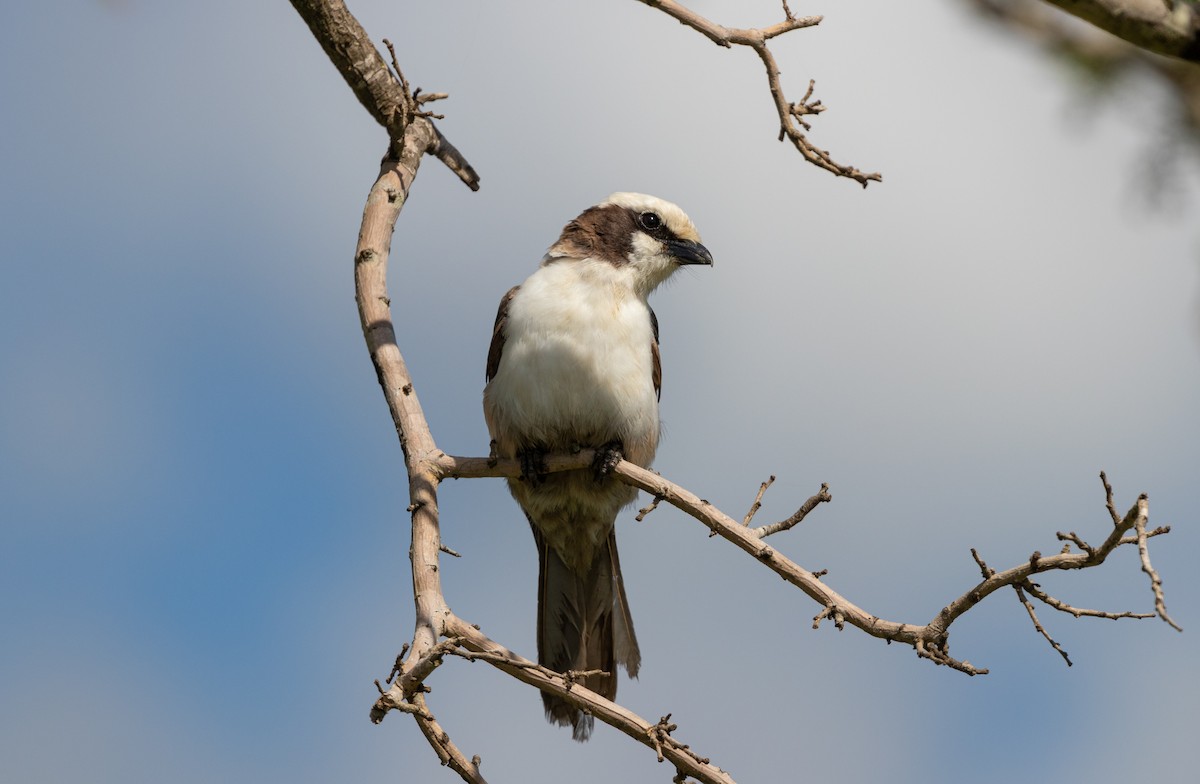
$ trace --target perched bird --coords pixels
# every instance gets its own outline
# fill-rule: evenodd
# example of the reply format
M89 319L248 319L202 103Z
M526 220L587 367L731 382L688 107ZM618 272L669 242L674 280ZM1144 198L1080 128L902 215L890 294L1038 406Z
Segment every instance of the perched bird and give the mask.
M682 265L712 265L712 257L687 215L674 204L640 193L616 193L568 223L534 274L506 294L499 307L487 361L483 408L496 456L522 459L523 476L508 481L510 491L529 519L539 554L537 645L539 663L558 672L601 670L576 681L611 700L616 695L618 662L634 678L639 670L640 655L621 575L614 530L616 514L635 499L637 490L607 475L621 457L645 468L654 458L660 433L659 406L661 371L657 319L647 303L648 295ZM594 722L563 699L542 693L548 721L572 728L575 740L587 740ZM582 448L598 449L594 468L545 474L542 456Z

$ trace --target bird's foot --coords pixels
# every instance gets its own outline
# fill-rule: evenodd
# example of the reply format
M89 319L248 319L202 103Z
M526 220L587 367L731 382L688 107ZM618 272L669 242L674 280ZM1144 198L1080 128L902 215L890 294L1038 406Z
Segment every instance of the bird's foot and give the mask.
M624 458L622 444L618 441L613 441L596 449L595 455L592 466L596 481L600 482L606 478Z
M521 472L520 479L534 486L541 484L544 480L548 472L545 460L545 451L540 449L528 449L517 454L521 464Z

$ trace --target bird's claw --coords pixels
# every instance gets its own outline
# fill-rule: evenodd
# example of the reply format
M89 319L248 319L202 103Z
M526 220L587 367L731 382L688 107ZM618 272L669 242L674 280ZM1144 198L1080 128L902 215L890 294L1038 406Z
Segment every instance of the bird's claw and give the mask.
M621 442L613 441L601 447L597 448L592 465L596 481L601 481L607 477L624 458Z
M536 486L544 480L548 472L545 460L545 451L533 449L521 452L518 456L521 463L521 474L520 479Z

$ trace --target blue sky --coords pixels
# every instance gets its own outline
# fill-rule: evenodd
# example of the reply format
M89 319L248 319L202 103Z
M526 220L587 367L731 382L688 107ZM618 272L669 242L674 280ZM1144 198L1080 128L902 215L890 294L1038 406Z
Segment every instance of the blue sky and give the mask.
M923 623L978 578L969 547L1000 568L1057 548L1057 529L1100 541L1108 529L1097 472L1107 470L1122 510L1147 491L1153 523L1175 527L1152 551L1182 636L1156 620L1116 623L1040 613L1076 665L1067 670L1010 597L997 595L954 628L952 651L993 672L972 680L852 631L808 628L818 607L672 509L618 522L624 569L645 663L640 681L621 683L620 700L650 720L672 711L681 737L745 783L811 776L833 781L1194 781L1191 748L1200 714L1197 629L1200 486L1200 233L1194 160L1164 212L1151 207L1142 180L1167 121L1154 87L1135 83L1118 104L1094 107L1059 66L947 3L794 9L828 15L823 25L779 40L776 53L793 99L811 77L829 110L815 121L816 144L886 179L866 191L813 169L778 142L759 63L747 51L726 52L637 3L401 4L351 1L372 36L392 38L412 83L451 94L441 126L483 176L475 195L435 162L425 162L397 230L390 283L400 342L440 447L457 455L487 452L479 398L495 302L531 271L564 222L616 189L646 191L680 203L697 224L717 266L677 276L653 298L662 326L665 437L655 467L737 517L769 474L778 476L759 519L781 519L826 481L835 500L774 544L861 606L890 619ZM360 214L385 142L286 2L170 4L125 0L14 7L0 33L0 97L6 107L0 197L0 622L0 779L17 782L453 780L404 717L367 722L374 686L412 630L402 458L357 325L350 268ZM647 750L602 727L587 746L543 722L538 696L482 664L450 663L433 678L432 709L492 781L670 780ZM441 494L445 541L465 556L443 564L447 597L458 613L514 649L532 656L536 560L523 519L498 480L448 483ZM1084 607L1149 610L1152 598L1132 550L1094 573L1046 576L1046 589ZM776 4L695 3L714 18L743 27L777 20Z

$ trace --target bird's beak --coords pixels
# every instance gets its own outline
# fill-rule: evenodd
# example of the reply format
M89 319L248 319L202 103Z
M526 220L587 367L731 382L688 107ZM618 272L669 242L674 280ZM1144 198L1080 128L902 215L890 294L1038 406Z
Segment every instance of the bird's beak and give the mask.
M713 266L713 258L709 250L703 245L697 242L685 240L669 240L664 243L668 248L671 255L677 260L680 265L691 265L695 264Z

